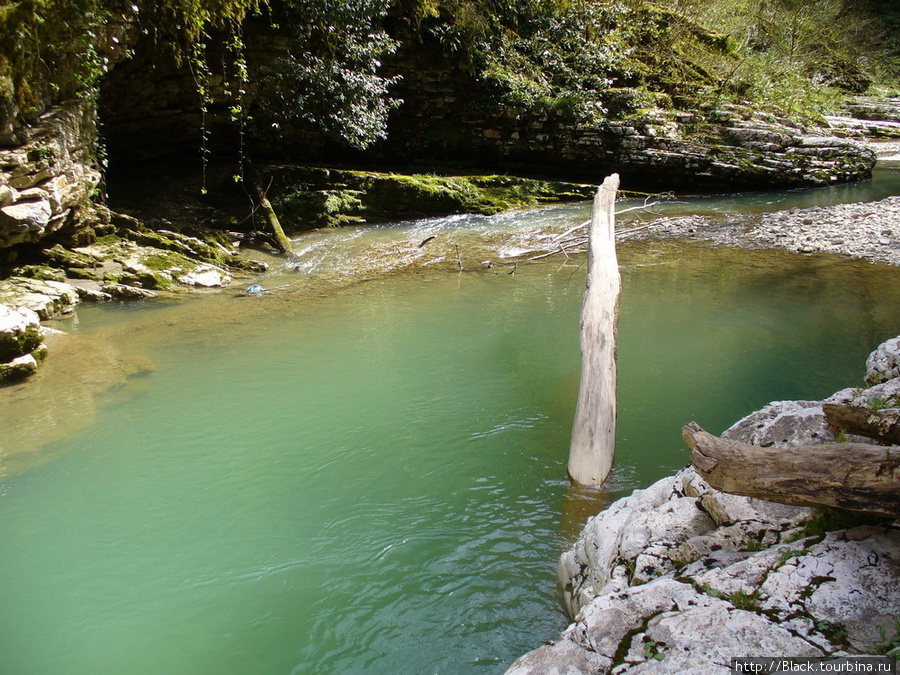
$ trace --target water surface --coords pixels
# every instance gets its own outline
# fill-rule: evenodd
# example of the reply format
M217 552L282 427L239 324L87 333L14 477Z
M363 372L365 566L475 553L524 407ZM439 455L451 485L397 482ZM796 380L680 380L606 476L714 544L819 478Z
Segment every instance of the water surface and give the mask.
M839 258L711 248L701 243L637 242L623 245L618 455L612 481L594 500L574 499L565 482L566 453L578 382L578 316L584 279L583 260L480 267L481 253L509 262L527 242L526 230L560 230L584 216L578 206L497 217L444 219L333 234L373 260L390 250L412 252L429 232L428 256L394 274L357 277L320 232L297 243L321 249L333 262L307 255L260 281L283 290L255 299L219 293L188 301L83 308L59 341L34 387L2 390L4 442L0 466L0 674L499 673L520 654L552 638L566 625L555 586L554 563L586 512L684 466L689 459L678 430L693 419L715 433L772 399L823 397L842 387L862 384L864 358L880 341L898 333L899 270ZM55 415L27 392L52 390L58 395Z

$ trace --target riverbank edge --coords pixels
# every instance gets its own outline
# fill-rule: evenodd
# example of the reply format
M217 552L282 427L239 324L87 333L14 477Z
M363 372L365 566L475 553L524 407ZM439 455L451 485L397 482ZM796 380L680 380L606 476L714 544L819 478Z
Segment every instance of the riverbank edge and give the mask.
M588 520L577 542L559 560L558 574L572 623L555 641L518 658L507 671L507 675L636 673L661 675L688 672L729 673L731 657L785 657L838 658L850 655L900 655L900 521L833 509L797 507L715 491L690 467L618 501ZM900 342L899 336L883 343L867 358L866 388L843 389L823 401L778 401L746 416L721 436L757 445L790 448L838 440L824 417L823 403L840 403L873 407L900 399ZM868 438L851 437L854 442L875 443Z

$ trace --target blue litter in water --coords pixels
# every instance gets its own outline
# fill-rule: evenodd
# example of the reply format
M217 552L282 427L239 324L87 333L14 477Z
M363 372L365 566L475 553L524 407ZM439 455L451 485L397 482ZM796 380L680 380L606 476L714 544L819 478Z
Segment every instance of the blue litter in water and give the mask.
M250 285L247 290L247 293L252 296L257 296L261 295L264 291L264 289L261 285L257 284Z

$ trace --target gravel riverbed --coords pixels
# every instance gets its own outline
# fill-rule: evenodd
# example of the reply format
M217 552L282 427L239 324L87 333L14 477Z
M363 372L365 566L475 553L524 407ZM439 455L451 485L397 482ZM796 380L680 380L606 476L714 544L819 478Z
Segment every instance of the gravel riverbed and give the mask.
M804 253L822 252L841 254L874 262L896 265L900 264L900 195L875 202L857 203L783 211L761 216L758 223L744 235L748 245L763 247L777 247Z
M626 231L619 234L624 238L690 238L710 241L716 244L755 248L781 248L804 254L819 252L837 254L884 264L900 265L900 196L893 196L879 201L806 208L796 208L756 216L741 214L723 217L687 216L656 219L632 234Z

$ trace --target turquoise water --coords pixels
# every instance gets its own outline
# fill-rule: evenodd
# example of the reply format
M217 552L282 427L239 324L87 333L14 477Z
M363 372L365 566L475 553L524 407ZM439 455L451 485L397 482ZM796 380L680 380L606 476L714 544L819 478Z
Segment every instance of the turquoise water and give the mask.
M585 270L578 260L456 272L453 262L343 285L306 288L290 270L271 275L294 286L255 300L222 292L187 301L81 309L34 386L54 386L67 415L45 415L38 400L1 389L16 419L6 418L0 482L0 666L2 675L57 674L500 673L519 655L555 636L566 624L555 586L555 561L587 513L686 464L679 428L693 419L715 433L771 399L817 397L861 383L865 357L880 341L899 332L900 271L839 258L713 249L700 245L636 242L621 249L623 289L620 329L620 405L616 467L610 485L593 496L570 492L565 479L567 446L578 381L577 323ZM516 216L528 228L529 219L581 217L564 209ZM467 241L462 221L451 221L456 241ZM75 376L89 355L96 374ZM9 439L16 438L29 452L14 454ZM501 221L477 220L475 230Z

